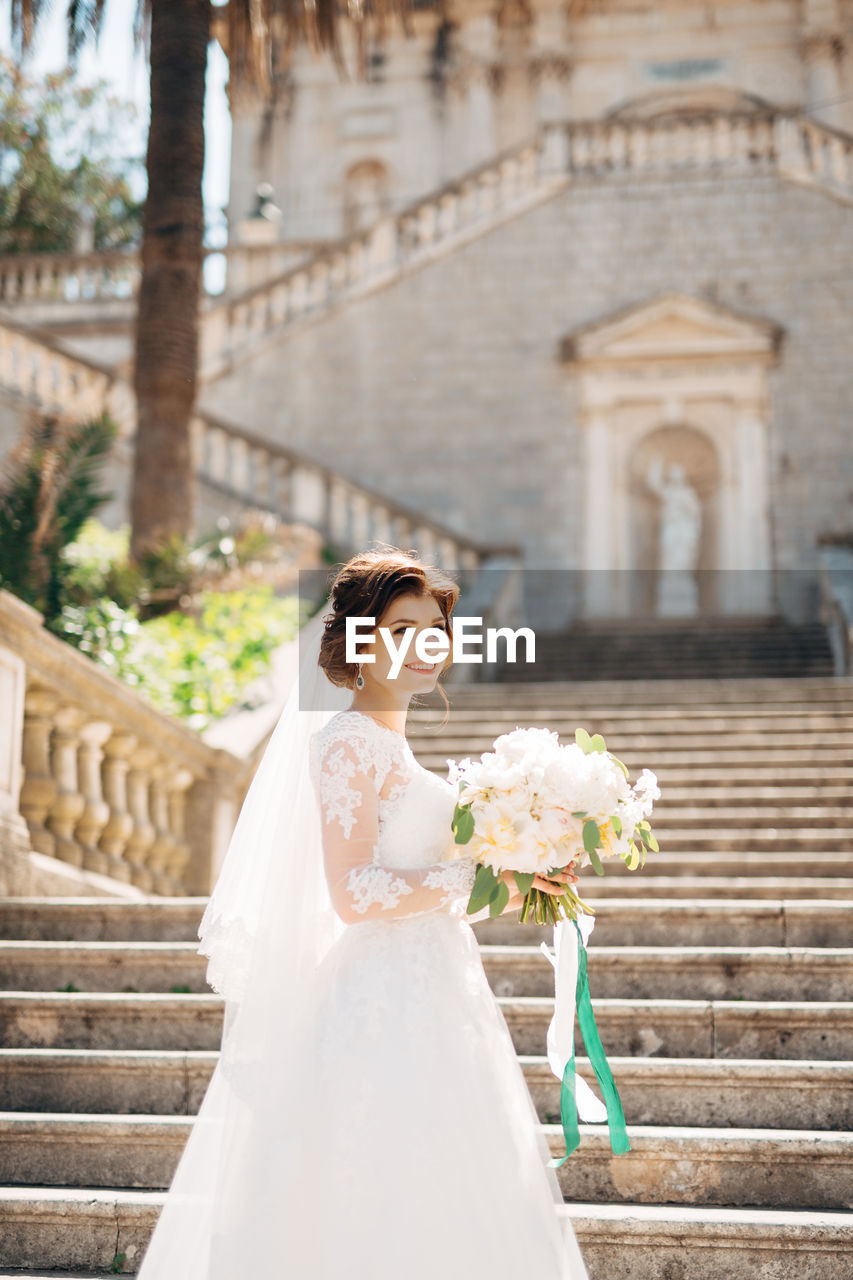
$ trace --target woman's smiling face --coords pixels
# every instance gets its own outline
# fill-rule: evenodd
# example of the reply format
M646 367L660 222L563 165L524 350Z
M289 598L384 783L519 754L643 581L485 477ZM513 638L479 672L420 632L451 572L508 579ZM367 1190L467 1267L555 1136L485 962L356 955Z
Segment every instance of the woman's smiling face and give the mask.
M448 656L439 656L425 662L418 658L415 647L419 636L430 629L436 629L449 638L446 620L434 596L405 593L394 598L377 621L376 628L372 633L373 644L366 652L375 656L375 662L362 664L362 673L365 683L365 694L381 685L383 694L396 693L396 698L407 702L412 695L425 694L434 688L437 678L449 660ZM412 633L397 675L392 677L391 671L397 664L379 632L379 628L387 628L395 649L400 649L405 642L407 629Z

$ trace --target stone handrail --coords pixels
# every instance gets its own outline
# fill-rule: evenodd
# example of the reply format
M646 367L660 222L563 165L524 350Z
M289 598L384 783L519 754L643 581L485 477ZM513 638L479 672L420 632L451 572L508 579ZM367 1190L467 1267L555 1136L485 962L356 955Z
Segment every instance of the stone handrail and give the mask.
M815 186L841 199L853 202L853 137L792 111L727 113L722 112L656 119L617 117L544 125L534 141L465 175L397 214L330 245L304 264L210 307L203 321L202 364L205 378L213 378L227 371L236 360L256 350L259 342L288 326L310 320L351 299L372 292L471 239L578 179L622 174L646 178L683 172L776 172L793 181Z
M296 323L312 319L336 306L374 291L436 257L445 254L540 201L566 183L566 175L554 173L548 154L548 134L545 130L536 140L483 165L398 213L327 246L311 260L264 283L210 307L202 323L202 366L206 379L221 375L238 359L256 349L258 340Z
M68 353L50 337L36 330L18 325L3 316L0 320L0 385L47 412L66 413L81 419L109 411L126 434L134 429L135 405L132 389L110 365Z
M286 522L298 521L316 528L336 547L349 550L364 546L374 538L405 547L415 546L424 559L435 559L447 569L459 570L466 580L496 554L520 559L520 549L514 545L502 547L482 543L455 531L413 509L363 485L355 483L295 449L271 443L267 438L207 413L196 415L194 445L197 475L208 486L257 507L271 511Z
M697 114L688 116L648 119L615 116L554 126L563 136L552 144L551 153L558 170L564 169L573 177L621 174L650 177L689 170L713 174L723 170L734 172L774 171L791 180L816 186L846 201L853 201L853 137L793 111Z
M223 749L209 746L192 731L153 709L121 681L42 627L40 614L9 593L0 589L0 646L23 661L26 676L22 746L23 779L19 805L28 827L31 846L36 852L157 894L208 894L251 776L251 766Z
M78 254L52 252L0 254L0 306L37 302L66 303L134 299L138 290L142 268L137 250L113 250ZM226 262L226 291L241 291L290 267L296 262L316 253L320 247L319 242L281 242L269 244L249 245L236 244L204 250L205 258L224 258Z
M338 473L294 449L279 445L241 426L201 412L193 421L193 446L197 477L202 483L253 508L267 509L285 522L298 521L311 525L345 554L375 538L417 548L423 558L437 558L446 568L472 572L495 553L518 554L518 548L487 546ZM108 410L120 427L119 445L129 450L135 428L135 403L131 387L107 366L66 353L45 336L0 319L0 384L41 408L83 418Z

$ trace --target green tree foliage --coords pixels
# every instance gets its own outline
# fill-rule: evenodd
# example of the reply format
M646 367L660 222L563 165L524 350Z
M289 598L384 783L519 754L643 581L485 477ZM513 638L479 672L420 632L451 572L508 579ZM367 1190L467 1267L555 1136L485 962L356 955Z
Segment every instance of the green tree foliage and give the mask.
M67 423L55 416L32 415L20 440L0 466L0 584L41 611L49 625L60 613L63 602L63 581L67 570L63 557L64 548L75 540L84 524L112 495L101 490L99 473L117 433L117 424L105 414L83 423Z
M135 198L131 186L135 174L142 172L141 159L120 155L121 123L128 122L136 108L109 95L107 80L81 87L68 69L37 80L26 77L14 63L0 55L0 253L73 252L82 216L92 220L93 247L101 251L139 245L143 202Z

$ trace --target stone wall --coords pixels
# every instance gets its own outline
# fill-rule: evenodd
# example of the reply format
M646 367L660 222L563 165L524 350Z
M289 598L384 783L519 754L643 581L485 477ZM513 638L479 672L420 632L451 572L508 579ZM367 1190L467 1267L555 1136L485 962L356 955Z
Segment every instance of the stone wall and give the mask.
M583 437L578 417L578 377L559 359L560 341L570 333L670 290L702 298L783 327L779 361L769 372L769 477L774 558L780 570L812 570L817 533L849 526L853 517L853 452L850 447L853 377L849 335L853 306L853 218L849 207L831 196L770 175L710 177L699 174L666 181L583 179L542 206L371 297L351 303L335 314L276 342L210 391L210 409L238 416L256 431L330 461L345 473L482 540L521 542L531 566L575 568L581 539Z

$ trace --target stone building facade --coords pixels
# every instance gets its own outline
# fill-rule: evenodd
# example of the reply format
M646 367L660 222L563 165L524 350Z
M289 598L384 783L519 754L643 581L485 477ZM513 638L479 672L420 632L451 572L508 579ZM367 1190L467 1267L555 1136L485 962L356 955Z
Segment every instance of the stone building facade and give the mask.
M258 181L271 182L280 211L279 238L336 238L400 210L555 124L607 126L606 148L614 131L649 126L642 164L613 165L609 152L575 168L571 182L538 204L360 300L351 301L259 350L209 390L222 412L250 415L253 429L328 460L359 481L400 498L472 537L520 543L528 565L578 573L585 585L550 621L666 611L644 571L690 563L696 589L672 612L802 616L814 610L817 539L853 528L853 7L842 2L690 4L458 2L443 19L427 8L415 13L413 39L391 38L365 84L339 82L328 64L301 53L280 80L278 100L263 107L236 84L232 89L235 123L231 209L235 235ZM749 162L762 120L817 122L842 159L841 182L805 183L782 164L730 164L737 147ZM677 514L665 529L665 500Z

